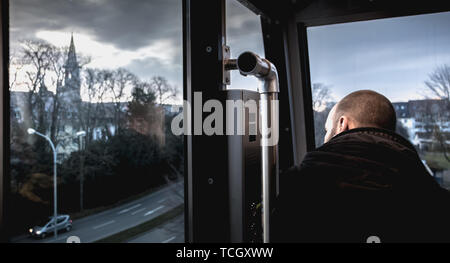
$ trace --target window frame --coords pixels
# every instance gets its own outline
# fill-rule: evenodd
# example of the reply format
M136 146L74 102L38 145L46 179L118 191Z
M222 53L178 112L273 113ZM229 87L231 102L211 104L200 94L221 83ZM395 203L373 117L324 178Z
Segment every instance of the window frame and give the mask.
M450 11L450 2L444 2L436 0L431 0L424 2L404 2L399 1L395 3L387 0L373 1L343 1L338 5L332 0L319 0L311 3L303 9L297 11L295 16L296 32L298 34L297 45L299 54L297 58L300 64L298 70L301 80L296 82L299 88L303 91L301 95L304 117L305 134L297 133L297 140L302 142L298 151L304 154L316 148L315 141L314 112L312 108L312 97L310 69L310 63L308 53L307 27L318 26L365 21L387 18L401 17L424 14L429 14Z
M0 1L0 19L1 23L0 46L0 55L2 62L0 66L0 81L2 84L2 88L0 92L0 98L2 102L2 107L0 107L1 124L0 131L0 135L2 139L0 145L0 165L1 169L0 174L0 187L1 191L0 198L0 241L5 242L9 240L9 237L7 231L7 224L8 220L6 212L7 208L7 198L9 191L10 180L9 171L9 121L10 115L9 111L10 107L9 89L9 78L8 73L9 55L9 1Z

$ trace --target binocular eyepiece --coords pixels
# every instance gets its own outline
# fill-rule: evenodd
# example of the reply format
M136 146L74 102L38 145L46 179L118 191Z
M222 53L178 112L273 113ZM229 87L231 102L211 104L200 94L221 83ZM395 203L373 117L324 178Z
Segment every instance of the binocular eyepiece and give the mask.
M269 74L271 66L269 62L266 60L261 59L259 56L251 52L242 52L244 53L240 54L237 60L237 67L241 74L246 76L247 75L254 75L258 77L263 77Z
M242 75L246 76L249 75L253 75L262 81L263 85L260 86L259 91L261 93L266 93L279 92L277 71L274 65L266 59L260 57L256 54L252 52L247 51L240 54L236 61L236 67Z

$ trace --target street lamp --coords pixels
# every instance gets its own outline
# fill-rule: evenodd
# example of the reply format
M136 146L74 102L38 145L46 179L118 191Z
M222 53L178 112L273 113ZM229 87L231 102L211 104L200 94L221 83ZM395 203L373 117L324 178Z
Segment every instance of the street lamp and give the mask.
M51 147L53 152L54 166L53 177L54 175L54 223L53 221L54 227L54 235L56 240L57 238L57 154L56 149L53 143L50 138L41 133L40 133L35 130L31 128L30 128L28 129L27 130L28 134L32 135L34 134L42 137L46 139L49 143Z
M84 185L83 187L84 181L84 168L83 170L84 162L84 154L81 153L82 147L82 137L87 135L85 131L80 131L75 134L79 137L79 142L80 160L80 211L83 211L84 207L83 205L84 201L83 202L84 190Z

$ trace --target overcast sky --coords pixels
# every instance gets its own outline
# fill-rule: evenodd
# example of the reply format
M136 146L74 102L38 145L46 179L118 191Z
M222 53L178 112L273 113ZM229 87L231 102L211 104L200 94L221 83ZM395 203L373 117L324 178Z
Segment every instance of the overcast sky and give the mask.
M166 77L172 85L177 85L182 91L182 0L142 0L138 1L110 0L13 0L10 6L10 27L11 49L12 55L17 54L16 50L20 49L19 41L26 39L41 39L61 47L69 45L71 32L73 32L77 53L90 56L92 60L88 67L113 69L119 67L125 67L143 79L149 79L153 76L158 75ZM235 0L227 0L227 23L228 43L232 48L233 56L245 50L252 50L264 56L263 49L261 27L258 17ZM233 87L255 89L257 83L233 73Z
M312 83L320 82L331 86L332 95L337 100L354 90L363 89L371 89L381 92L393 101L406 101L410 99L421 99L426 92L424 82L436 67L446 63L450 66L450 12L442 13L359 22L313 27L308 28L308 43Z
M142 0L138 1L110 0L15 0L10 3L11 13L10 32L12 53L18 48L18 41L22 39L40 39L45 40L57 46L68 46L73 31L77 52L92 57L92 62L86 66L100 68L110 68L125 67L143 79L149 79L153 76L158 75L166 77L172 85L182 88L182 0ZM308 42L312 83L320 82L330 86L335 100L354 90L361 89L373 89L381 92L394 101L422 98L425 91L423 82L434 68L445 63L450 64L450 12L443 13L314 27L308 28ZM236 58L242 51L251 50L264 57L263 41L259 17L234 0L227 0L227 43L231 48L232 56ZM231 88L256 89L257 83L254 78L243 77L233 71Z
M88 67L113 69L120 67L125 67L143 79L149 79L153 76L158 75L166 77L172 85L176 85L182 90L182 37L181 0L126 1L118 0L15 0L10 3L10 26L11 48L12 53L18 46L18 41L24 39L42 39L60 47L69 45L71 32L73 33L77 53L90 56L92 60Z

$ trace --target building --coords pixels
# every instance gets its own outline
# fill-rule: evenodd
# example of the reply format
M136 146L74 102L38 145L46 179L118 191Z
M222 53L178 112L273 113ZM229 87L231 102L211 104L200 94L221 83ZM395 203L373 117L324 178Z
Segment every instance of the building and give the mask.
M423 100L410 100L407 102L397 102L393 103L399 122L408 130L409 138L408 138L418 149L425 150L438 150L442 143L448 146L450 145L450 102L446 100L425 99ZM437 135L441 140L439 142Z
M77 57L74 40L72 34L67 56L64 65L64 74L63 83L56 83L57 97L57 109L53 108L56 94L48 90L44 82L40 83L39 89L36 93L19 91L10 91L10 101L11 123L18 123L24 129L32 127L50 137L56 138L56 147L59 161L66 159L74 151L79 150L79 139L75 136L78 131L85 130L92 140L106 139L116 134L119 124L142 134L154 136L162 146L165 142L165 116L171 114L169 105L152 105L151 119L141 118L134 118L127 116L128 102L91 102L83 101L81 95L81 68ZM47 123L58 123L55 128ZM30 142L37 139L28 138ZM14 130L10 133L14 138Z

